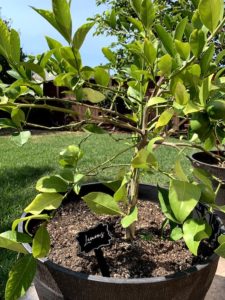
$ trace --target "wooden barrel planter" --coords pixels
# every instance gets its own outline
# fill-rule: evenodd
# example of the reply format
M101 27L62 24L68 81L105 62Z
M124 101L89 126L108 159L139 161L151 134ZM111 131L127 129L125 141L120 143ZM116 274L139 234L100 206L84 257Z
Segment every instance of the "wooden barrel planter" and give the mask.
M107 277L95 276L72 271L54 263L47 259L39 259L37 273L35 279L35 286L40 300L57 300L61 299L70 300L158 300L166 300L170 299L177 300L203 300L211 284L215 274L219 257L214 253L203 263L195 265L184 271L163 277L158 277L134 279L119 279ZM157 188L149 185L140 185L139 190L139 199L144 200L157 199ZM224 229L220 220L216 215L208 215L208 221L212 222L214 230L213 239L215 239ZM106 188L100 184L90 184L82 187L81 192L85 194L92 191L105 191ZM24 244L26 249L31 253L31 248L29 244ZM24 227L20 225L20 231Z

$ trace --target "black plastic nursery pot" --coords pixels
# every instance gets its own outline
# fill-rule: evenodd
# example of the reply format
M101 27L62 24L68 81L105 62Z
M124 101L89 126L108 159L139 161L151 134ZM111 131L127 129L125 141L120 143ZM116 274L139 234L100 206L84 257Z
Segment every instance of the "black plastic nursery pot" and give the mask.
M158 300L166 300L170 299L177 300L203 300L211 284L216 271L219 258L215 253L206 259L203 264L198 264L184 271L163 277L158 277L134 279L121 279L106 277L96 276L75 272L54 263L47 259L38 259L38 268L35 279L35 286L40 300L57 300L61 299L70 300ZM157 202L157 188L153 186L141 184L139 188L139 199L145 201L155 199ZM215 239L224 229L220 220L216 215L208 215L209 222L212 222L214 235ZM89 184L82 187L81 193L85 194L92 191L105 191L106 188L100 184ZM31 253L31 248L29 244L24 244L26 249ZM22 223L19 230L23 229Z
M219 205L225 205L225 168L220 167L216 164L218 163L217 159L204 152L198 152L194 154L193 154L191 159L192 159L193 166L196 167L201 168L207 171L211 174L215 176L220 179L223 183L221 186L216 198L216 203ZM225 222L225 214L218 212L218 214ZM216 189L218 185L218 182L214 181L213 182L214 188ZM225 152L222 153L222 155L225 156ZM217 152L213 151L211 152L217 154L215 153Z

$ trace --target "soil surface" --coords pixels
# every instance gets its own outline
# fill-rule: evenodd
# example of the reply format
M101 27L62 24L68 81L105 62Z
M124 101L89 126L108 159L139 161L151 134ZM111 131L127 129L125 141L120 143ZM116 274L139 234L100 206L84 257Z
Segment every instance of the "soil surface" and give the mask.
M76 237L79 232L87 230L95 226L101 222L108 224L112 239L110 246L102 248L104 253L105 258L110 270L110 276L116 278L137 278L163 276L186 269L195 263L195 258L187 249L182 241L174 242L165 237L161 238L161 226L164 218L160 210L156 204L149 201L139 201L139 221L137 225L137 230L136 239L131 243L125 240L124 229L121 229L119 218L115 217L97 216L92 213L83 201L74 201L60 208L48 225L48 229L51 239L51 250L49 259L58 264L78 272L95 275L101 275L96 258L93 251L87 253L80 253L78 244Z

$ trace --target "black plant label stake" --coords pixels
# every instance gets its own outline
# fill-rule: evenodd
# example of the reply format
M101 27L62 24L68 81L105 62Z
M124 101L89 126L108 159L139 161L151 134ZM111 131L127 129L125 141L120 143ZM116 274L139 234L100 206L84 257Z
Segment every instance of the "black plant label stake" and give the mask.
M110 245L111 239L112 238L108 228L108 226L109 225L100 223L97 226L90 229L86 231L80 232L76 237L80 247L80 252L83 252L88 253L93 250L94 250L97 261L102 274L105 277L110 277L109 268L103 255L103 252L101 248Z

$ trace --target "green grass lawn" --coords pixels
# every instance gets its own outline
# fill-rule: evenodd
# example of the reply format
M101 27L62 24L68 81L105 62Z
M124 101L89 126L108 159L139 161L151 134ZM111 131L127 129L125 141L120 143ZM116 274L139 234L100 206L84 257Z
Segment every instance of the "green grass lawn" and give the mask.
M58 157L60 150L71 144L77 144L84 138L85 134L71 133L57 133L59 134L39 135L33 135L30 141L22 147L18 147L11 142L7 136L0 137L0 232L10 229L12 220L20 216L24 208L35 195L35 183L41 177L48 174L54 174L58 168ZM83 168L91 168L96 165L113 156L118 152L128 147L129 135L121 134L117 134L113 136L118 139L125 138L125 140L116 141L108 135L92 135L82 146L85 154L81 162ZM3 292L9 268L13 263L16 258L16 254L6 250L0 249L0 299L3 299ZM171 148L159 147L156 152L161 167L166 171L171 170L171 165L177 157L178 151ZM146 174L141 175L141 182L166 185L167 181L167 177L157 174L152 175ZM97 178L91 180L112 179L116 174L116 168L111 169L107 169L99 174L95 174ZM132 156L132 150L129 150L120 157L116 159L115 163L123 164L127 164ZM187 172L191 168L187 159L184 163L184 167Z

